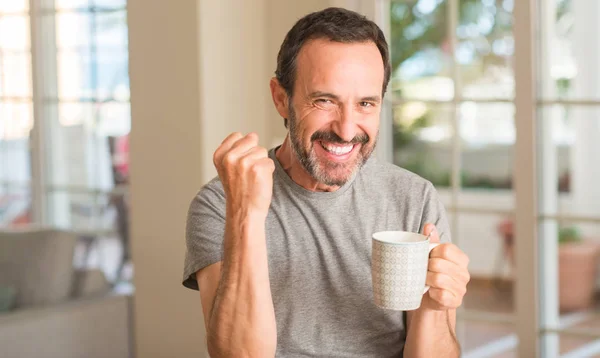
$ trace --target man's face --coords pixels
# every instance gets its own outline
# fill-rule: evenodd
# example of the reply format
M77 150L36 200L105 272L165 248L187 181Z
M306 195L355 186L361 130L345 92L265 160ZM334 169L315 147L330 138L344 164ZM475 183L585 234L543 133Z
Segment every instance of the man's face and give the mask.
M292 148L307 172L321 184L341 186L365 163L375 148L378 132L384 74L384 67L381 54L373 42L345 44L318 39L310 41L303 46L297 59L297 70L294 90L289 107L289 125Z

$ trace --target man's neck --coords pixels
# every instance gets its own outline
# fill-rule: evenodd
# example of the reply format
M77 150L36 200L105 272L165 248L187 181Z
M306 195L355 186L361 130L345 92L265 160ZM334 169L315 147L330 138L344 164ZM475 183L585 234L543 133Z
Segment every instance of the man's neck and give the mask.
M310 191L321 192L332 192L337 190L340 186L329 186L318 182L305 170L295 154L291 146L291 142L288 134L280 148L276 151L275 156L288 176L296 183L302 187Z

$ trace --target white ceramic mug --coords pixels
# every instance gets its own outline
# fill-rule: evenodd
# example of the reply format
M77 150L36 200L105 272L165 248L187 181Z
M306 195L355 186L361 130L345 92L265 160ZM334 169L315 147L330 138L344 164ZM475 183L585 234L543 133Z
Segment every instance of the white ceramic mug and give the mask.
M419 308L423 295L430 288L425 285L428 267L429 255L432 249L436 247L439 243L430 243L428 237L417 233L401 231L385 231L372 234L372 256L371 261L374 301L377 306L387 309L407 311Z

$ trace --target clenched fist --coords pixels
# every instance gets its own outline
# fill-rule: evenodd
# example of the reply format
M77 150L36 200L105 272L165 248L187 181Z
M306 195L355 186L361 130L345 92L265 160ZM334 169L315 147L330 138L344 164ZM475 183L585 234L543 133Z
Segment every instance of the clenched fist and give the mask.
M268 152L265 148L258 146L258 137L254 132L244 136L239 133L231 133L222 143L214 153L213 161L224 188L228 208L245 214L261 214L266 217L271 202L272 194L274 163L268 156Z

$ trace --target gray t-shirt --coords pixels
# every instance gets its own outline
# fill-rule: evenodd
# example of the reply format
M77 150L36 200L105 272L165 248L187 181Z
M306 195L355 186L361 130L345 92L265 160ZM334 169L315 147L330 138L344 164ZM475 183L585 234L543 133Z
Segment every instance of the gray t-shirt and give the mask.
M278 333L276 357L399 357L402 353L406 335L402 312L380 309L373 302L370 261L371 257L371 235L376 231L397 230L421 232L426 223L434 223L442 236L442 241L450 241L450 232L444 209L432 184L418 176L398 167L371 158L351 180L334 192L311 192L298 185L289 177L275 157L275 149L268 153L275 162L273 197L266 223L266 236L270 281ZM199 289L194 275L198 270L222 260L225 217L225 198L221 182L216 178L202 188L191 204L187 222L187 248L183 284L188 288Z

